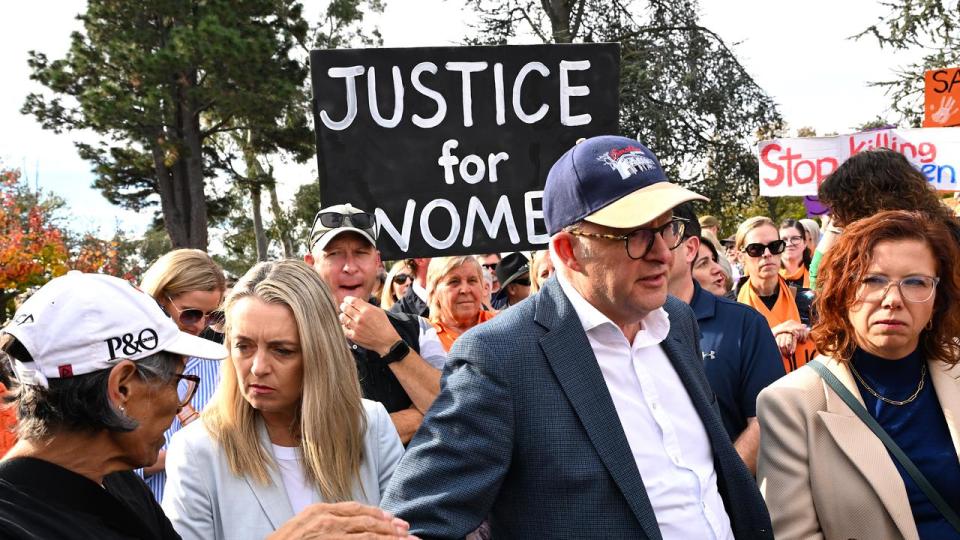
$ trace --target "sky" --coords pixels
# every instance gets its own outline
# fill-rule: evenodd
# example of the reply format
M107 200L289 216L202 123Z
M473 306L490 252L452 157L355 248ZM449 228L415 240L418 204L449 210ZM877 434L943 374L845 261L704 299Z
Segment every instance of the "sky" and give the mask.
M701 0L701 23L721 36L760 86L777 102L781 113L792 129L810 125L820 133L852 131L852 127L879 116L888 117L889 100L880 89L869 86L869 82L889 78L895 68L907 63L909 57L880 49L872 38L855 41L848 38L875 22L886 10L875 0L812 0L802 3L779 3L756 0ZM32 117L18 113L26 95L42 88L28 77L27 50L39 50L53 59L62 57L68 49L70 32L81 28L74 16L85 8L86 0L51 0L36 2L5 2L0 25L0 133L0 166L18 167L31 182L68 200L71 227L78 232L94 231L109 237L117 226L135 235L142 233L151 219L152 210L139 214L112 205L91 185L94 178L88 163L79 158L73 145L74 140L94 140L90 134L44 131ZM386 12L375 21L383 36L385 46L437 46L458 44L465 34L470 13L462 0L386 0ZM315 162L304 166L278 168L280 199L288 202L299 186L315 177ZM305 16L316 17L323 0L307 0Z

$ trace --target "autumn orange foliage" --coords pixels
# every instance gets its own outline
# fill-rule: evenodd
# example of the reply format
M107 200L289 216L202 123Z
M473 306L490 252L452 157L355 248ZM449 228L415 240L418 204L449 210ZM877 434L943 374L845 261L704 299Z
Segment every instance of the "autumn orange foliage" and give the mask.
M33 286L41 285L52 278L65 273L68 269L69 254L62 230L50 222L49 209L22 197L23 187L18 170L0 170L0 289L5 293L24 290Z
M47 197L41 192L31 190L17 170L0 168L0 322L12 315L15 308L14 299L19 295L73 269L85 272L111 274L135 281L139 267L125 272L118 240L102 240L89 232L77 240L70 241L66 232L56 223L55 214L63 203L55 197Z

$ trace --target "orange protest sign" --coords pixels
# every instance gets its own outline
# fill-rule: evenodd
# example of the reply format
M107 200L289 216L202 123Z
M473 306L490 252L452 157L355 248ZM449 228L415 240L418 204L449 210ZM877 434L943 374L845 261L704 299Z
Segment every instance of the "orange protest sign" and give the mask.
M960 125L960 68L949 68L945 69L932 70L925 72L925 111L923 127L948 127Z

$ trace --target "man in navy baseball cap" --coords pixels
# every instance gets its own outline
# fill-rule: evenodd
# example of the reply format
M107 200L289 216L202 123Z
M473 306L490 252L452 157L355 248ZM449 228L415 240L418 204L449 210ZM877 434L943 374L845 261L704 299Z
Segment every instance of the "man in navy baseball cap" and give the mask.
M553 166L549 172L543 197L543 211L549 234L553 235L564 228L582 220L613 228L633 228L650 222L660 215L687 201L708 199L700 195L669 182L656 156L638 141L618 136L599 136L581 141L564 154Z
M704 372L695 317L687 304L666 294L673 251L682 241L684 221L671 215L675 205L703 197L668 182L655 156L637 140L603 135L589 139L569 150L550 170L542 199L555 273L536 294L460 336L449 352L440 393L400 463L382 501L383 507L411 523L411 532L421 537L463 537L489 517L492 537L587 538L599 536L623 538L773 538L769 517L754 479L737 454L723 426ZM463 481L438 486L436 478L457 478ZM534 513L517 513L516 508L536 508Z

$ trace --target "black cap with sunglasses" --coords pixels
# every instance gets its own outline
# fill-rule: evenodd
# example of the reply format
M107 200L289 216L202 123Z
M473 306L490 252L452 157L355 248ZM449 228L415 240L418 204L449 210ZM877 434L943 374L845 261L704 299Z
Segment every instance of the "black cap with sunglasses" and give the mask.
M349 204L339 204L322 209L316 214L311 232L311 238L310 243L311 249L322 249L334 238L342 233L351 232L358 234L376 247L377 236L375 215L356 208Z

